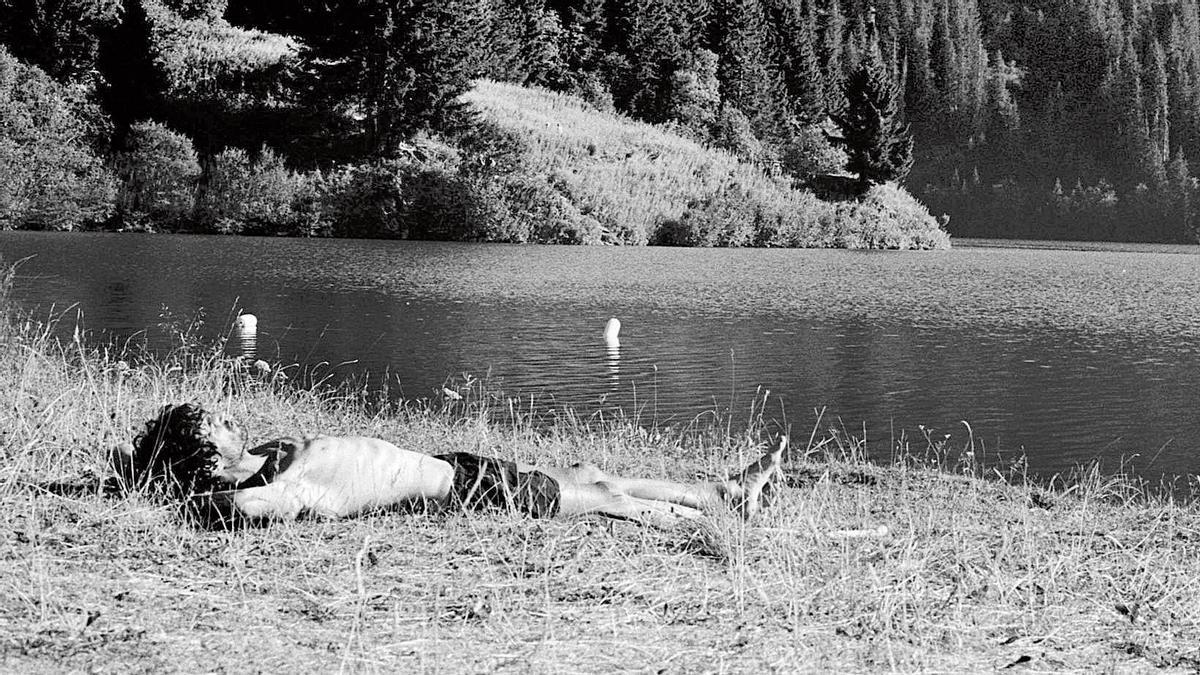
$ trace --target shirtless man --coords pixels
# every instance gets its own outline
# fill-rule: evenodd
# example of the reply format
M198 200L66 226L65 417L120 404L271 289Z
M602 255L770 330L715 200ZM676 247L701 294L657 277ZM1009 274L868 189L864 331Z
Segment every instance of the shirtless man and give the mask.
M414 503L463 508L504 507L536 517L600 514L662 526L699 517L704 510L727 504L751 516L761 508L764 487L778 473L787 438L743 471L723 481L688 483L613 476L588 463L565 467L537 468L463 452L432 456L400 448L382 439L350 436L283 437L249 448L244 428L235 421L194 404L165 405L131 444L115 448L112 459L119 483L127 489L149 484L171 498L187 500L194 514L213 522L291 520L306 515L337 518Z

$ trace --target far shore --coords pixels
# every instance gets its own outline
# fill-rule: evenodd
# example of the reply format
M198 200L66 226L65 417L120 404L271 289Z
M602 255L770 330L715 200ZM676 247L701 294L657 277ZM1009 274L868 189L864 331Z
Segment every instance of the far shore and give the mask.
M1104 241L1039 240L991 238L962 238L956 237L952 240L954 248L998 248L1093 251L1200 254L1200 245L1192 244L1174 244Z

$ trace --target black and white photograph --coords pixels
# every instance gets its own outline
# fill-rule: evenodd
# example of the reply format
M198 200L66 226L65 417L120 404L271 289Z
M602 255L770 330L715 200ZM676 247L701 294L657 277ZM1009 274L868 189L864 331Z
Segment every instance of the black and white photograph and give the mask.
M0 673L1200 673L1200 175L1200 27L1200 0L0 0Z

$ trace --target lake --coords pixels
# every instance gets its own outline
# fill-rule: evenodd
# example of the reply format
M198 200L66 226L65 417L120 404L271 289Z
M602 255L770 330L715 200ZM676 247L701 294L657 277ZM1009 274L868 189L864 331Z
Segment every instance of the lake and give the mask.
M747 423L758 387L770 390L765 416L806 440L816 420L868 438L875 453L887 454L894 438L951 435L951 448L968 444L967 422L987 457L1027 455L1032 470L1049 475L1101 457L1114 470L1122 459L1146 476L1200 472L1200 247L1117 246L1064 250L964 242L943 253L522 246L399 241L321 240L122 234L0 233L0 255L7 264L23 257L14 291L16 301L42 319L60 315L66 336L77 323L110 339L159 340L162 309L187 318L203 308L209 336L225 332L239 309L258 316L258 356L331 381L366 375L406 398L427 397L467 375L488 376L508 394L531 397L545 407L571 406L584 414L618 409L648 425L710 420L716 412L736 425ZM619 346L605 342L603 331L610 316L622 321Z

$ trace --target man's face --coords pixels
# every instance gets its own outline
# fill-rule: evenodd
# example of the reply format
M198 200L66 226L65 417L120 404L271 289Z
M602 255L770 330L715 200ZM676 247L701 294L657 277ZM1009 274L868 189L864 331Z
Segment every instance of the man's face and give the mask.
M243 467L249 457L245 454L246 436L244 428L236 421L216 412L205 417L201 428L208 441L214 444L218 452L217 462L213 472L213 478L234 484L241 479L239 475L251 467Z

